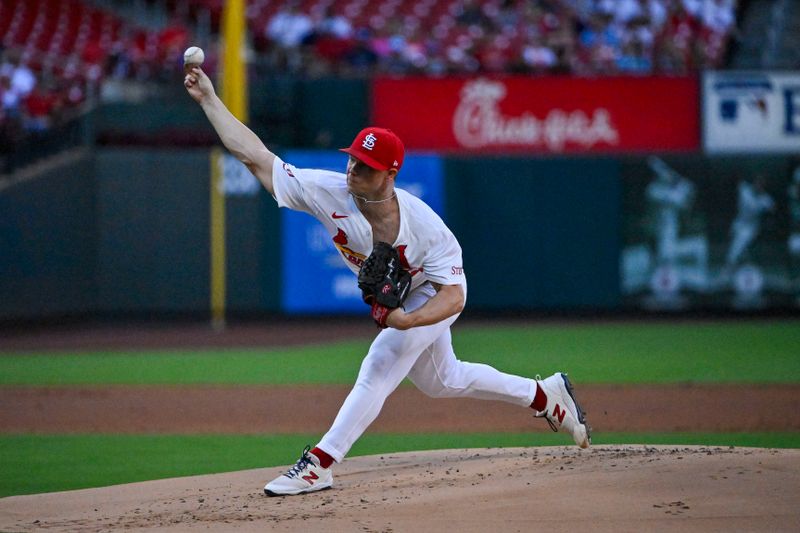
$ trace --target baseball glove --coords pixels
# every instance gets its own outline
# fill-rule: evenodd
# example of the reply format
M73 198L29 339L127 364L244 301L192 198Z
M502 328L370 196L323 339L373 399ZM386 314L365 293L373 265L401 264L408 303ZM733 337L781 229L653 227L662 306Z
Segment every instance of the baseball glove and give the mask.
M373 319L380 328L387 328L386 321L391 312L402 306L407 296L411 286L411 275L401 266L398 251L389 244L382 241L375 244L372 252L362 265L358 277L358 286L361 290L364 302L371 306Z

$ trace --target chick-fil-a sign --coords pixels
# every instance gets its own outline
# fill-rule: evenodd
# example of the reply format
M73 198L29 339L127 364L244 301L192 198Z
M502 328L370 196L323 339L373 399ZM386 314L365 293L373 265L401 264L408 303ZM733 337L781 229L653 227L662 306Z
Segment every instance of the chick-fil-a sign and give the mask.
M393 129L410 149L497 153L512 152L520 153L686 151L699 150L699 90L696 78L653 77L649 78L513 78L481 79L377 79L373 88L372 122Z

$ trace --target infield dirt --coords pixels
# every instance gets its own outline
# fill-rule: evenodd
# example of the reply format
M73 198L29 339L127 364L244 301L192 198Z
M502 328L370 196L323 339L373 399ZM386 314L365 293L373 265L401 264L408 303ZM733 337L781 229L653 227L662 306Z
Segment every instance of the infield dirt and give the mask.
M23 531L49 530L66 531L361 531L371 532L610 531L797 531L800 521L800 450L648 446L614 446L582 450L558 447L416 452L352 458L337 466L332 490L301 496L268 499L261 490L264 482L281 473L280 467L147 482L110 487L0 499L0 530Z

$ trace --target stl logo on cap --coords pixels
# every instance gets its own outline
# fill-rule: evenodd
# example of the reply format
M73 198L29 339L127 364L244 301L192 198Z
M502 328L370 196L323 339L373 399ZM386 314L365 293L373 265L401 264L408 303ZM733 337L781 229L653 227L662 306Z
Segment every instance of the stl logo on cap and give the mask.
M362 146L366 149L371 150L374 148L376 140L377 140L376 136L372 133L369 133L365 138L362 144Z
M354 138L351 145L340 150L359 160L373 169L380 170L400 169L403 163L404 151L403 143L395 133L388 129L370 126L361 130Z

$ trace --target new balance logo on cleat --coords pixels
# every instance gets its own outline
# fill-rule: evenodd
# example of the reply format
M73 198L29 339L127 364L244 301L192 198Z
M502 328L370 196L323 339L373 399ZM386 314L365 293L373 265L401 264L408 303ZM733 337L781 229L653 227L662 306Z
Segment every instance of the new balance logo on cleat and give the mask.
M565 418L566 413L561 407L559 404L556 404L553 409L553 413L552 416L558 420L559 424L563 424L564 416Z
M590 429L586 422L585 415L575 398L571 384L565 374L559 372L541 381L537 378L537 383L547 397L547 404L544 411L537 413L536 417L544 417L553 431L565 430L571 434L575 443L582 448L589 447L591 440Z
M298 462L286 472L267 484L263 489L268 496L274 496L297 495L332 488L332 472L330 468L323 468L320 464L319 460L314 454L310 453L310 446L307 446Z

